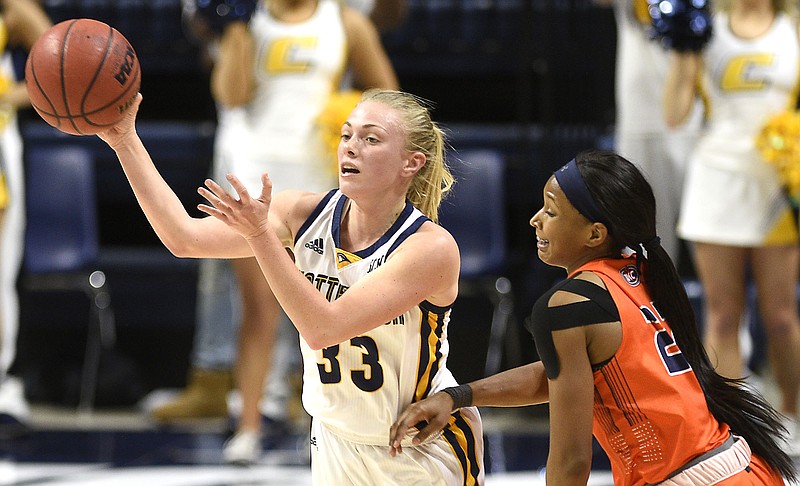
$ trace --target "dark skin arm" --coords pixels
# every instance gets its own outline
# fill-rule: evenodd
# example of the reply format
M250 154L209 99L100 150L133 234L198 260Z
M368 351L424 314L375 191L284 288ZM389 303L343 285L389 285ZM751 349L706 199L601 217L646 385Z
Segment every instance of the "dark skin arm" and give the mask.
M586 326L553 332L553 339L559 357L570 357L566 359L560 359L561 371L555 379L549 380L550 442L546 471L546 482L547 486L564 485L585 485L588 480L592 462L592 431L594 388L592 369L587 350L587 337Z
M255 79L252 71L255 60L255 42L246 24L238 21L228 25L223 32L220 42L218 59L211 72L211 93L216 102L228 107L234 107L243 105L249 102L255 87Z
M472 406L512 407L532 405L550 401L550 448L546 470L558 472L547 476L547 485L586 484L591 467L592 449L593 380L591 366L586 349L585 328L575 328L554 333L554 342L559 355L568 355L572 358L563 362L561 372L555 380L547 380L542 362L536 362L499 373L489 377L469 383L473 393ZM420 444L445 427L453 410L453 399L445 392L439 392L424 400L409 405L390 429L390 455L394 456L402 451L401 441L410 428L421 421L429 422L412 440L412 445Z
M387 89L399 89L399 84L394 69L380 39L378 31L373 23L366 17L356 10L351 8L345 8L342 12L342 18L348 41L348 63L353 69L357 86L363 89L375 87Z
M473 406L483 406L514 407L543 403L548 400L548 385L542 362L536 362L505 371L489 377L469 383L473 394ZM401 441L411 428L422 420L429 424L413 437L412 444L417 445L442 429L446 425L453 410L453 400L447 393L438 392L423 400L409 405L400 415L390 429L390 452L392 456L402 452Z
M666 77L662 102L666 125L672 128L680 126L689 116L696 94L696 88L702 67L702 59L699 53L671 51L669 57L669 65Z

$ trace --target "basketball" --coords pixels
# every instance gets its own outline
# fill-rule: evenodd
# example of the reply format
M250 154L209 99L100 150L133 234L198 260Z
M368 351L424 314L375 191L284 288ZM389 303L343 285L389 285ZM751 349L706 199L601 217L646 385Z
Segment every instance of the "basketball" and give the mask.
M61 131L75 135L91 135L105 130L120 121L132 104L139 90L141 79L141 71L136 53L126 38L114 28L100 21L82 18L67 20L54 25L35 42L28 55L25 68L26 87L34 109L47 123Z

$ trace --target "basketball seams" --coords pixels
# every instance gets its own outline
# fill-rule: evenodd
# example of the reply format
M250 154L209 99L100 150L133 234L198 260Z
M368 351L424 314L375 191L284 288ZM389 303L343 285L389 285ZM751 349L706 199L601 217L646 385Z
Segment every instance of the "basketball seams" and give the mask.
M110 102L103 105L94 110L85 112L84 115L93 115L101 112L115 104L129 95L139 79L141 72L138 63L137 63L135 72L133 72L134 76L132 81L125 91L116 97ZM55 118L68 118L71 116L79 117L79 114L73 115L68 114L64 115L58 114L56 108L49 99L46 94L37 81L37 87L41 93L47 100L53 112L46 111L42 108L35 105L36 109L42 113ZM112 126L113 124L94 124L94 126Z
M68 121L77 133L83 134L75 122L70 105L70 99L67 92L67 83L65 74L66 70L66 60L69 48L69 41L71 32L78 20L73 20L68 25L64 34L60 51L60 66L61 68L59 73L60 79L60 83L62 94L62 99L67 113L66 117Z
M82 97L80 104L80 112L79 116L83 117L88 124L95 126L101 126L94 123L87 116L91 114L85 111L86 107L86 102L102 71L105 65L114 42L115 31L112 27L108 26L108 33L106 36L106 40L105 49L98 65ZM102 107L93 111L96 112L103 109Z
M81 115L87 124L99 128L112 126L116 123L98 123L88 118L92 115L102 112L115 105L120 101L130 96L130 93L137 85L141 75L141 68L137 56L135 66L135 73L125 89L114 98L105 104L98 107L89 112L85 111L85 101L108 58L109 51L111 53L111 48L114 44L113 39L115 35L120 37L123 42L117 43L125 46L126 50L129 48L133 50L129 43L119 32L111 28L109 35L105 53L92 81L89 86L82 101Z
M37 88L41 95L50 106L53 112L52 114L45 111L31 100L33 105L36 110L42 116L46 115L51 117L56 118L56 122L60 127L62 115L58 115L56 107L39 82L36 72L35 64L32 59L35 55L35 53L31 53L30 71Z

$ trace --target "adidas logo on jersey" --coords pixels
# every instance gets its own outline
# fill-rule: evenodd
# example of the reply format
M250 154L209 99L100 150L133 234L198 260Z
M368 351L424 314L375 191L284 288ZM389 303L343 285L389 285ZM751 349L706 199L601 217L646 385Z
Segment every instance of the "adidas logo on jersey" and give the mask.
M304 246L307 248L312 250L321 255L323 254L323 238L317 238L313 240L308 242Z

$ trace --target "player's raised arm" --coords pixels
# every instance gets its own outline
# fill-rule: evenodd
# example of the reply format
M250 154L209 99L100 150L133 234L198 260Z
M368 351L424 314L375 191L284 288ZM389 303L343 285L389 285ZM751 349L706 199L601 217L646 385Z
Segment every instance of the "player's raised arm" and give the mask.
M116 153L125 174L149 222L165 246L175 255L181 257L201 257L232 258L252 255L250 248L238 234L214 218L194 218L189 215L178 197L161 176L135 129L135 119L143 96L138 95L135 99L130 111L119 124L104 132L98 134Z

